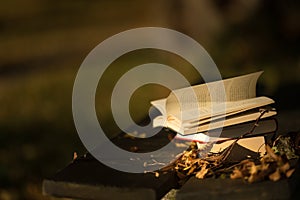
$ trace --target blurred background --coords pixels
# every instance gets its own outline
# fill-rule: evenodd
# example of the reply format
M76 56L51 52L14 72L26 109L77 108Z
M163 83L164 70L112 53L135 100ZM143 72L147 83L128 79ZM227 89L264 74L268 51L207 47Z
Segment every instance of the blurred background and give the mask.
M223 78L264 70L264 75L259 79L258 93L275 98L277 110L299 109L298 99L300 84L300 12L299 1L259 0L154 0L150 1L142 0L93 0L87 1L83 0L71 1L29 0L25 1L11 0L0 2L0 163L0 199L56 199L51 197L43 197L41 191L41 182L44 178L49 177L72 161L74 151L81 155L86 151L77 134L72 117L72 87L77 72L83 60L94 47L107 38L122 31L133 28L148 26L164 27L174 29L190 36L200 43L208 52L219 68ZM192 67L177 56L167 52L151 50L143 50L126 54L115 61L106 72L106 77L100 80L96 99L99 122L105 124L111 138L118 131L111 118L109 95L115 83L122 74L139 63L156 62L167 64L179 70L192 84L201 83L201 77L193 71ZM133 118L137 121L145 115L149 99L161 98L168 94L168 90L154 85L137 90L132 99L130 108Z

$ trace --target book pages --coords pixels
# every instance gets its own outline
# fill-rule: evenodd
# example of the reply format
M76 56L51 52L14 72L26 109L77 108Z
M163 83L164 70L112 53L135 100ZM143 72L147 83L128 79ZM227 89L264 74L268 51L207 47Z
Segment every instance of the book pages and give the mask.
M268 105L274 103L274 100L271 99L267 97L258 97L254 98L237 101L231 102L227 102L225 103L226 107L226 112L225 114L221 112L219 113L215 113L215 115L211 117L211 113L212 114L210 109L205 108L205 111L202 116L199 116L199 118L195 120L187 120L182 122L186 127L198 125L211 121L225 117L228 117L251 109Z
M175 90L171 92L166 101L166 110L167 114L171 114L175 116L181 116L180 112L183 112L193 110L193 111L197 110L199 112L194 112L201 116L205 110L211 110L212 102L218 102L219 103L238 101L246 99L253 98L256 96L256 84L258 79L262 72L257 72L250 74L227 79L208 83L181 89ZM226 98L224 98L223 94L221 90L224 86ZM211 100L211 96L215 96L214 97L213 101ZM213 95L210 94L209 88L210 88ZM201 112L200 108L203 110Z
M167 115L166 110L166 99L158 99L160 100L151 101L151 103L154 107L158 109L163 116L166 116Z
M233 117L229 117L224 120L224 123L221 123L217 120L210 123L202 124L203 125L192 127L186 128L185 127L183 132L180 133L185 134L192 134L198 132L204 132L210 130L228 126L245 122L253 121L257 119L260 115L260 113L259 112L255 112L257 113L245 114ZM276 111L270 111L266 113L261 117L262 119L273 116L277 114Z

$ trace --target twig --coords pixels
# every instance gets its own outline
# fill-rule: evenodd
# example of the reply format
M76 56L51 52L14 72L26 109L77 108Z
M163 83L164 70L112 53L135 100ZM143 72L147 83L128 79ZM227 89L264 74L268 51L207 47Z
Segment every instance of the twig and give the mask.
M164 166L167 164L165 163L163 163L159 162L154 159L152 159L153 163L150 163L144 162L144 167L149 166L161 165Z
M260 110L260 114L258 118L256 120L253 126L250 131L243 134L238 138L236 139L235 140L230 146L230 147L225 150L224 151L221 155L222 155L222 161L225 161L228 157L233 148L234 145L241 139L248 135L253 133L255 129L259 124L259 121L265 113L270 112L268 111L270 110L265 108Z

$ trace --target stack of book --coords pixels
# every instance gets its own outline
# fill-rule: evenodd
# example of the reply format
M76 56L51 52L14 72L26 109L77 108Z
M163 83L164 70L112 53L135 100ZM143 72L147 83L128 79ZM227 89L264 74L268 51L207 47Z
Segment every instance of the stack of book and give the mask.
M247 136L240 139L238 143L242 146L254 151L263 153L265 149L261 146L265 143L264 135L275 133L277 129L277 121L272 117L276 115L276 110L272 107L274 100L264 96L256 97L256 89L257 81L262 73L261 71L227 79L194 86L171 91L167 98L152 101L151 104L160 111L161 115L157 116L153 122L153 127L165 127L176 132L175 138L181 140L195 141L202 144L214 142L215 143L211 151L216 152L221 151L232 143L234 138L238 138L247 133ZM217 101L211 98L210 93L213 89L215 93L220 91L220 87L224 88L223 92L218 92L225 97L214 96Z

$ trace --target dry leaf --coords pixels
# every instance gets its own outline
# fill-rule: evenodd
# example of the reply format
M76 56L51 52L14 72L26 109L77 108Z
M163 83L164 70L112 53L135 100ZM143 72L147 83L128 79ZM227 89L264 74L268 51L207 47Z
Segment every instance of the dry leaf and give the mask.
M146 133L141 133L137 136L140 138L146 138L147 134L146 136Z
M286 172L290 169L290 164L288 162L286 163L279 168L281 172L285 173Z
M269 145L265 145L266 151L270 157L274 159L275 161L279 161L279 156L276 155Z
M75 153L74 151L73 156L73 160L77 159L78 156L76 151Z
M208 171L207 167L206 169L206 164L204 164L201 168L201 169L197 174L196 172L196 176L195 174L196 178L203 179L207 173Z
M177 143L176 141L175 145L176 147L181 148L187 148L190 146L184 143Z
M263 163L261 166L261 170L264 171L269 169L270 165L269 163Z
M258 172L258 168L252 161L251 164L249 172L251 174L256 174Z
M288 178L292 175L295 170L295 168L293 169L291 169L286 172L286 177Z
M136 152L140 149L136 146L131 146L130 148L130 152Z
M237 164L230 166L223 166L222 163L227 154L223 152L218 153L214 154L208 154L203 157L199 157L199 149L192 148L181 153L177 160L174 164L173 167L176 171L179 179L184 179L191 175L195 175L196 178L202 179L213 175L217 177L225 177L230 174L230 179L236 179L241 178L245 180L250 183L261 181L268 179L275 181L279 180L284 177L290 177L294 171L294 169L290 169L291 167L287 159L284 154L280 155L275 153L274 152L269 145L265 145L266 151L267 152L260 160L260 162L257 166L252 160L248 159L244 160Z
M256 181L255 177L256 176L252 174L248 177L247 181L250 183L252 183Z
M231 175L230 173L230 178L232 179L236 179L244 177L243 176L243 175L241 171L242 170L240 170L236 168L235 168L232 173Z
M195 171L196 167L194 164L190 169L188 173L186 174L189 175L191 174Z
M278 181L281 177L279 169L277 168L275 172L269 175L269 179L273 181Z

